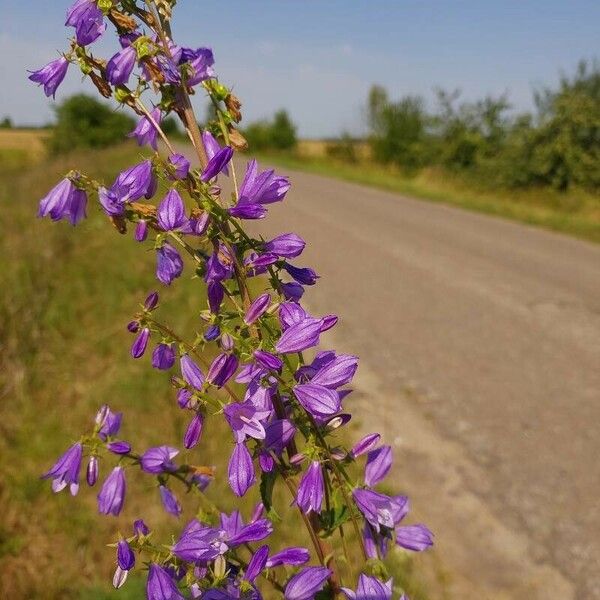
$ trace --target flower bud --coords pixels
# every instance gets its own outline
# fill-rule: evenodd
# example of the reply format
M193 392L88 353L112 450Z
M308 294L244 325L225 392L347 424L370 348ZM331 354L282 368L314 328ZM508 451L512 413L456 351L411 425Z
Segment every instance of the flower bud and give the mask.
M86 480L89 486L94 486L98 478L98 461L96 456L91 456L89 460L86 472Z
M137 333L139 330L139 322L135 321L130 321L127 326L127 330L131 333Z
M220 334L220 330L218 326L216 325L210 325L206 330L203 336L206 341L213 341L218 338Z
M147 221L143 219L137 222L134 236L136 241L141 242L145 241L147 239L148 231L148 226Z
M234 341L231 335L227 333L224 333L221 338L220 344L223 350L227 352L232 350L234 346Z
M157 306L158 305L159 297L158 292L151 292L147 297L145 301L144 306L146 310L150 311L154 310Z
M112 441L107 444L108 450L114 453L119 455L128 454L131 450L131 446L128 442L124 441Z
M140 358L144 353L146 349L150 335L150 330L146 327L141 331L131 347L131 354L133 358Z

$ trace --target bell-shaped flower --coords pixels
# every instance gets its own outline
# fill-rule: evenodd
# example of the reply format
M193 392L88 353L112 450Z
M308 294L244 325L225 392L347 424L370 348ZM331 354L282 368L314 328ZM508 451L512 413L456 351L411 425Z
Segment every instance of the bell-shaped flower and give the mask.
M153 474L159 474L165 472L171 472L176 470L177 468L172 460L180 451L176 448L164 445L163 446L155 447L149 449L141 456L140 463L143 471Z
M378 579L361 573L359 577L358 584L355 592L347 588L340 588L349 600L391 600L392 594L392 578L384 583Z
M32 81L44 86L44 92L47 97L55 97L56 90L63 80L66 74L70 62L63 56L52 61L40 69L32 72L28 78Z
M242 497L255 482L255 473L252 458L244 443L237 443L231 455L228 467L228 477L231 489L237 496Z
M365 484L370 487L374 486L386 477L392 465L393 456L391 447L387 445L371 451L368 453L364 477Z
M336 389L350 382L354 376L358 365L358 359L356 356L343 354L337 355L333 354L333 357L320 367L311 378L311 383L316 384L333 389Z
M135 137L139 147L148 144L156 151L157 149L158 131L154 123L160 126L161 118L161 112L159 108L154 108L150 113L151 119L144 115L141 117L133 131L128 134L128 137Z
M186 383L198 390L202 389L205 379L205 378L199 366L186 354L183 354L180 359L180 364L181 374Z
M235 373L239 364L238 358L234 354L220 353L213 361L208 371L206 381L219 388L224 386Z
M289 258L294 258L300 255L305 248L306 242L301 237L294 233L284 233L274 238L265 244L264 249L269 252L273 253L280 257Z
M186 449L190 449L197 445L201 435L203 427L204 420L202 414L198 413L193 417L188 426L184 435L184 446Z
M212 67L214 64L214 58L212 50L204 47L193 50L188 48L183 48L181 53L180 64L187 63L191 68L191 74L186 81L187 85L194 86L201 82L214 77L214 71Z
M213 157L209 159L208 163L204 168L200 179L204 182L208 182L215 178L226 167L233 157L233 150L230 146L225 146L215 153Z
M140 358L145 352L150 336L150 329L145 326L139 333L132 345L130 353L133 358Z
M297 267L286 262L284 264L284 269L294 278L297 283L304 285L314 285L319 277L319 275L311 268L306 267L304 268Z
M175 350L173 344L159 343L153 351L152 360L152 366L157 369L162 370L168 370L174 365L175 359Z
M315 596L323 587L328 578L331 576L331 571L325 567L305 567L289 580L285 588L284 596L285 600L314 600Z
M127 83L135 65L137 58L137 54L136 50L133 46L129 45L111 57L106 66L106 79L114 86L123 85Z
M219 143L213 135L207 130L204 130L201 135L204 146L208 159L211 160L222 148ZM221 170L222 174L229 175L228 165L225 165Z
M266 568L273 568L282 565L298 566L304 564L310 560L310 553L306 548L300 547L288 547L270 556L266 562Z
M305 514L312 512L320 513L324 494L324 484L322 468L318 461L312 461L299 484L296 499L296 503Z
M188 222L185 212L185 207L182 199L179 193L172 187L167 193L159 205L157 211L157 218L158 224L163 231L174 231L182 229Z
M334 390L310 383L296 385L293 389L295 397L308 413L317 418L324 418L332 416L341 410L341 400L339 394Z
M264 427L261 422L270 416L270 411L259 411L251 401L246 401L242 403L233 403L229 404L223 409L225 417L232 430L236 443L244 442L247 436L256 439L265 439L266 434Z
M244 318L244 322L249 325L253 323L265 313L269 306L271 301L271 295L268 293L264 293L256 298L252 303L246 312Z
M375 447L379 441L382 436L378 433L372 433L365 436L358 441L352 448L350 452L351 457L355 459L359 456L369 451Z
M65 178L60 182L39 202L38 215L40 217L50 216L53 221L57 221L66 218L74 225L80 222L86 216L87 196L85 191L79 189L74 185L70 179Z
M165 510L169 513L177 517L181 514L182 510L181 506L173 493L169 488L164 485L160 485L159 490L162 504Z
M170 155L168 159L169 164L173 169L173 177L178 180L183 180L188 176L190 169L190 163L184 155L177 153Z
M77 45L86 46L97 40L106 30L102 11L98 8L96 0L77 0L67 12L66 26L75 27Z
M52 478L52 488L55 493L60 491L68 485L72 496L75 496L79 489L79 475L81 467L82 457L82 443L76 443L69 448L57 461L50 470L41 477L47 479Z
M278 455L282 453L284 449L294 437L296 429L292 422L287 419L273 419L265 428L265 433L264 444L266 449L273 452Z
M433 534L424 524L416 524L415 525L401 526L396 527L395 531L396 537L396 544L406 549L418 552L426 550L433 545Z
M108 437L113 437L117 435L121 426L123 414L122 412L114 412L106 405L100 409L99 414L102 414L100 421L100 428L97 435L104 441L106 441Z
M183 270L183 261L177 250L170 244L165 242L161 247L157 249L157 260L156 273L157 279L166 285L170 285L172 281L180 276Z
M169 573L162 567L155 563L150 563L148 572L148 576L146 586L146 596L147 600L185 600L184 596L180 593L175 582Z
M124 503L126 490L126 483L123 468L117 465L111 472L104 482L98 496L98 509L100 513L106 515L110 514L117 516L121 511Z
M321 320L310 317L308 317L303 320L288 327L283 333L275 346L276 351L283 354L300 352L317 345L319 341L321 330Z

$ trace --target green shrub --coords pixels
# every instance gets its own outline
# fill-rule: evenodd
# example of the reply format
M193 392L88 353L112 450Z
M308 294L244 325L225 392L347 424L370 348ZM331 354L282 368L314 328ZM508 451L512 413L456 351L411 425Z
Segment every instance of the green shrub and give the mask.
M282 109L276 112L272 121L266 120L262 120L252 123L245 128L243 132L244 136L248 142L250 150L255 151L260 151L272 149L277 150L291 150L297 145L296 128L289 115L286 111Z
M49 149L56 153L62 153L70 151L75 148L103 148L121 142L125 137L135 126L134 120L121 112L116 111L108 105L84 94L78 94L68 98L56 108L57 121L52 133L48 140Z

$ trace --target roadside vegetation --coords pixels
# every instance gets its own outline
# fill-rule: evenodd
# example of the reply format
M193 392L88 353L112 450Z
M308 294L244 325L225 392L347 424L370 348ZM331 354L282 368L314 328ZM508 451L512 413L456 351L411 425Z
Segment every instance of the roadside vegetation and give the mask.
M563 76L556 89L546 88L534 93L535 113L514 114L506 96L489 97L473 102L461 101L459 91L437 90L435 110L428 110L424 98L409 95L394 101L380 85L371 89L366 104L366 114L370 133L366 139L355 139L346 133L335 140L300 142L286 151L276 151L273 146L260 148L263 159L281 165L348 180L430 200L437 201L545 227L594 241L600 241L600 67L595 63L582 62L572 76Z
M87 429L101 404L108 403L116 410L125 410L122 435L143 449L165 440L180 448L188 419L184 411L172 410L176 396L163 375L148 371L149 355L134 361L128 352L133 338L125 326L150 290L159 289L164 310L181 316L170 324L179 331L193 330L185 315L197 315L207 305L195 280L182 281L171 289L158 286L150 267L156 259L129 240L103 222L106 218L96 205L88 206L89 218L80 223L77 237L69 225L35 218L38 201L73 164L96 178L110 183L122 165L138 162L142 152L132 142L98 150L79 150L76 156L59 154L53 158L21 155L22 162L0 163L0 250L4 259L0 277L0 443L0 500L4 512L0 524L0 587L4 598L137 599L143 595L143 581L134 579L118 592L111 588L114 556L101 545L121 532L128 536L134 519L143 513L158 536L172 529L172 516L164 513L157 488L150 506L139 504L148 494L136 492L136 486L152 484L132 480L122 516L98 519L96 512L96 489L89 489L83 480L77 498L50 492L49 483L39 477L71 442L64 433ZM182 451L182 460L205 466L215 466L217 475L206 493L230 511L236 505L227 482L227 460L233 436L216 418L196 450ZM397 550L390 558L390 567L414 600L427 599L424 585L414 573L424 571L414 565L434 559L420 556L413 558ZM283 509L280 538L301 541ZM257 489L248 494L243 516L248 517L259 496ZM178 496L188 516L195 502L178 489ZM134 422L126 417L134 408L143 406ZM0 131L0 147L17 143L3 138ZM279 507L289 505L287 494L278 501ZM188 310L169 310L169 306L181 307L188 302ZM15 131L31 141L32 132ZM161 423L160 439L156 437L156 421Z

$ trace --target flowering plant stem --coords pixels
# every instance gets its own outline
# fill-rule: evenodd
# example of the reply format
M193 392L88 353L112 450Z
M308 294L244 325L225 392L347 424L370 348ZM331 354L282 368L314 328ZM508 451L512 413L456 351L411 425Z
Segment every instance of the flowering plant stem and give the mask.
M187 269L180 250L191 258L189 269L205 289L197 298L202 324L192 335L181 335L154 315L159 308L159 292L151 292L126 328L135 336L130 355L139 360L153 342L152 367L170 374L179 407L191 416L182 444L192 453L216 418L224 418L233 438L227 476L232 493L241 499L260 480L260 500L246 524L239 511L222 512L205 491L217 474L213 468L175 462L180 449L166 444L139 452L119 436L122 414L102 405L91 428L44 474L56 492L68 487L74 496L79 491L79 474L84 457L89 457L85 481L93 487L100 474L98 457L114 458L115 464L98 493L98 511L108 516L124 511L127 477L135 470L155 478L164 511L178 518L183 511L172 485L182 485L199 500L197 514L172 536L172 544L155 544L152 531L142 520L135 521L132 536L121 535L117 547L114 587L123 586L139 555L145 556L148 569L146 593L149 600L179 600L185 594L204 600L260 599L258 580L267 581L288 600L332 597L391 599L392 589L383 560L393 543L409 551L422 551L432 545L432 533L423 525L402 525L408 510L408 498L376 491L392 466L391 446L380 445L380 434L369 434L347 449L336 434L352 417L342 408L359 359L330 350L315 351L322 336L337 323L337 316L314 317L300 303L305 290L319 279L314 269L293 264L306 245L295 233L283 233L268 241L251 237L242 223L265 217L271 204L283 201L290 187L289 178L260 170L255 160L250 160L239 186L232 155L247 144L236 127L241 118L241 103L216 77L211 49L179 47L172 38L170 21L174 0L77 0L67 13L67 26L75 28L70 51L29 77L53 96L71 64L79 66L101 93L134 110L141 118L130 136L153 150L149 159L123 170L109 186L73 170L41 201L38 215L77 224L85 217L90 196L122 235L133 225L135 242L147 243L152 235L157 279L168 289ZM274 490L279 481L287 490L308 534L318 565L308 566L310 551L298 545L277 550L255 544L270 537L278 520ZM160 123L170 112L179 116L197 154L200 168L194 168L169 139ZM108 60L93 57L87 48L106 32L107 20L115 27L121 48ZM207 93L217 117L199 128L190 97L196 88ZM155 198L159 178L169 190L156 204L143 201ZM228 199L220 186L229 175L234 189ZM341 545L348 574L339 569L337 539ZM359 574L355 593L344 580ZM366 458L362 479L356 469L362 455ZM353 537L345 536L344 523L352 522ZM153 108L141 98L153 94ZM301 569L290 576L282 568ZM161 141L168 156L158 150ZM288 579L284 585L276 573Z

